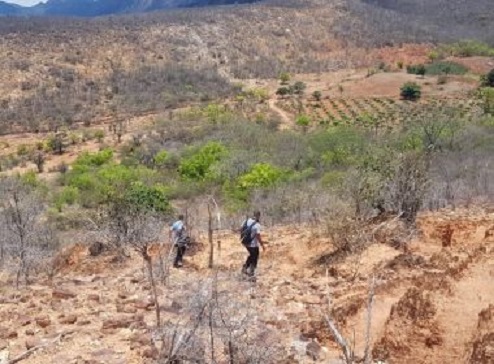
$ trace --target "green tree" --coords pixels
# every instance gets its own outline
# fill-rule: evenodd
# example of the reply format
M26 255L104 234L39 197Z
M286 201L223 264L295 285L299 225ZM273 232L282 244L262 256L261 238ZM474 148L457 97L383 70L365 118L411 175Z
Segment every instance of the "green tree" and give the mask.
M410 101L415 101L421 98L421 86L414 82L407 82L401 87L400 92L402 99Z

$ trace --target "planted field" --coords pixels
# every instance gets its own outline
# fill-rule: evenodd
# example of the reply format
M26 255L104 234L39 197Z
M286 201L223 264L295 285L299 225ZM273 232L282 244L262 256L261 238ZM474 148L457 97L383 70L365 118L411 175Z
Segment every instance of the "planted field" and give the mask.
M343 98L337 99L327 99L319 101L309 101L301 103L300 100L295 99L285 100L280 103L280 108L293 115L304 114L308 115L314 125L362 124L363 126L374 127L384 126L389 127L414 120L419 116L430 111L431 113L443 110L452 110L462 117L466 117L475 113L479 112L478 102L473 99L468 99L446 98L441 99L433 98L425 99L418 102L412 102L387 98L363 98L347 99Z

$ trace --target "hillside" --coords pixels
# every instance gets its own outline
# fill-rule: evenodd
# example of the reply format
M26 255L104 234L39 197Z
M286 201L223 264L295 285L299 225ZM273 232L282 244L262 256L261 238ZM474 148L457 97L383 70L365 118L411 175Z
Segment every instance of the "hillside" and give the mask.
M221 241L221 250L216 250L214 269L207 269L207 250L204 236L199 238L199 249L186 258L184 270L171 270L166 285L159 284L162 318L166 323L160 331L154 331L155 319L150 289L138 256L118 264L110 256L92 257L82 245L67 249L59 259L61 274L54 279L15 291L2 287L0 334L9 341L8 352L12 359L37 346L47 345L25 359L22 363L153 363L159 352L164 354L173 348L191 362L207 363L212 349L219 363L243 355L260 363L340 363L341 352L325 321L325 315L331 318L360 358L365 354L367 324L369 324L369 346L376 361L394 363L422 362L430 364L453 363L487 364L492 362L492 315L494 292L487 288L493 279L494 215L481 209L473 211L445 211L421 215L417 235L405 251L393 245L391 238L399 228L393 220L373 226L379 237L358 254L331 260L324 231L312 226L285 228L267 227L268 249L262 256L258 283L251 283L239 280L239 270L244 254L235 236L225 230L214 235ZM209 340L208 311L202 321L196 321L195 310L213 294L217 295L213 313L214 347ZM194 344L181 346L171 338L178 333L191 336ZM233 335L233 343L239 350L236 355L228 351L228 334ZM368 317L368 297L370 288L374 297L370 321ZM234 319L243 320L237 332ZM256 338L263 338L253 347L249 347ZM244 338L242 329L252 330ZM0 353L5 345L0 339ZM166 257L168 245L163 241Z
M395 364L494 364L494 208L494 48L490 4L485 0L270 0L225 6L196 7L200 2L156 0L94 1L52 0L36 8L78 16L3 17L0 22L0 339L0 364ZM261 235L265 243L254 279L240 270L249 252L237 241L240 223L260 211ZM176 253L167 236L177 219L183 220L190 242L182 268L172 268ZM186 5L190 7L159 10L168 5Z

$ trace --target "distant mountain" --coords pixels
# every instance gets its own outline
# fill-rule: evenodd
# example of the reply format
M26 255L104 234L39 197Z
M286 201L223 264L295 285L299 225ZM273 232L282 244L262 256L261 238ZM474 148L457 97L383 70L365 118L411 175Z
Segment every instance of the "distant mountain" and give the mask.
M252 3L259 0L49 0L45 3L41 3L31 7L24 7L10 4L0 1L0 15L17 16L62 16L91 17L118 14L145 12L154 10L176 8L216 5L225 5L245 3Z
M0 15L21 15L22 12L25 8L22 7L17 5L6 3L2 1L0 1Z

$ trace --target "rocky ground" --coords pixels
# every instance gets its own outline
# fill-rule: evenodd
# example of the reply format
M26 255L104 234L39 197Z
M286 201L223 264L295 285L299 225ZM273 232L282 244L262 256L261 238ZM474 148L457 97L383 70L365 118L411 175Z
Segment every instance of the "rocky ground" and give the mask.
M494 275L494 210L471 209L422 214L418 222L418 233L407 246L392 238L397 223L393 220L376 225L374 243L358 253L331 260L332 246L323 229L315 226L299 228L271 228L268 234L269 247L262 256L257 284L240 280L238 271L245 254L235 236L228 232L217 234L222 246L216 246L215 270L207 269L208 250L204 245L188 256L183 269L170 271L166 284L159 282L158 290L163 326L157 331L154 304L142 261L137 256L120 263L108 254L92 258L84 246L69 247L62 255L63 270L51 281L40 281L17 290L3 280L0 290L0 364L12 363L31 349L32 353L18 361L23 363L126 364L154 362L164 334L169 327L190 319L193 296L199 302L199 296L215 291L226 321L245 317L245 325L261 328L258 348L278 348L269 359L259 357L257 362L310 363L314 362L339 363L341 352L327 328L326 317L331 318L359 357L363 357L366 346L369 288L373 287L370 346L374 359L389 363L494 363L494 290L492 286ZM217 362L224 362L226 356L219 349Z

